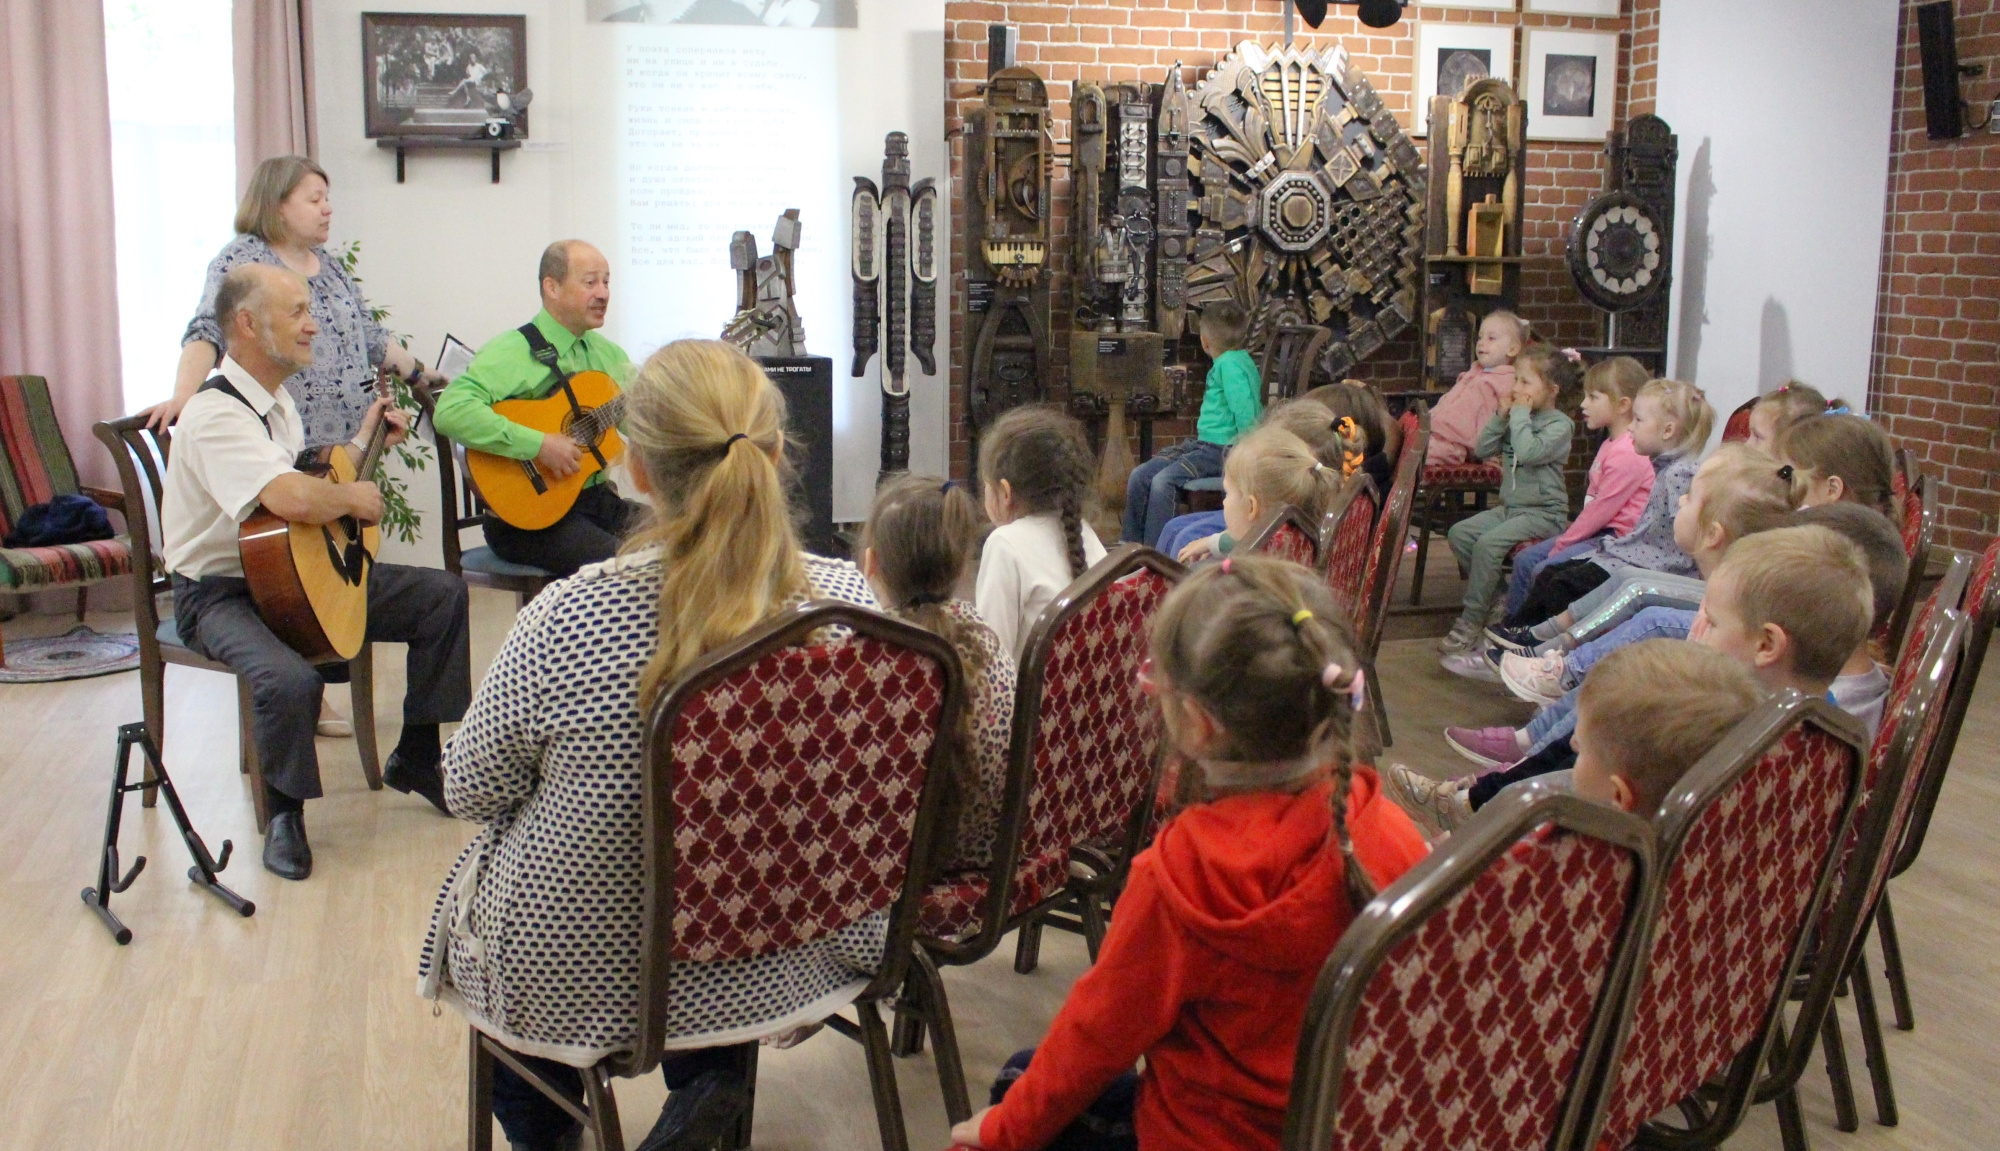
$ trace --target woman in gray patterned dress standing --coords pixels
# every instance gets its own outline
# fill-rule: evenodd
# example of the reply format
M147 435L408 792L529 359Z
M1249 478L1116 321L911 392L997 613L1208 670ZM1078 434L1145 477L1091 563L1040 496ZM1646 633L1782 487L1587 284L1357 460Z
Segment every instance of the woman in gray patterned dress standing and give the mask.
M803 553L791 521L782 469L784 400L753 360L720 341L681 340L655 351L628 386L625 428L635 485L651 502L654 519L617 557L551 584L521 611L445 753L445 796L453 815L485 824L444 881L419 963L419 994L443 1001L550 1077L579 1086L575 1071L636 1043L641 1000L640 959L644 887L641 799L645 709L699 658L807 598L834 598L874 609L878 603L854 564ZM674 962L664 1075L672 1094L643 1151L709 1147L749 1102L728 1048L814 1025L852 1001L879 966L886 940L887 913L877 912L814 942L756 957L719 963ZM494 1068L493 1109L514 1148L536 1151L573 1148L579 1125L503 1064Z
M355 280L325 250L331 219L328 177L320 165L303 156L278 156L261 161L238 208L235 223L237 234L210 263L198 312L185 330L173 397L149 410L151 426L165 427L220 362L221 336L213 308L221 281L234 267L253 262L286 267L307 279L310 289L310 312L318 328L311 366L285 382L302 415L307 449L346 442L356 434L372 401L371 387L380 364L407 380L423 372L423 367L374 320Z

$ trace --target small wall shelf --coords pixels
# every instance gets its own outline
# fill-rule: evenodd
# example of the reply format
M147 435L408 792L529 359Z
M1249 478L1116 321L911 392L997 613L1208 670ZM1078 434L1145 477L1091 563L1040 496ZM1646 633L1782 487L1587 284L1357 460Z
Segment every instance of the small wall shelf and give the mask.
M500 152L521 148L523 142L519 138L503 139L474 139L440 136L393 136L376 139L378 148L394 150L396 155L396 179L399 184L405 181L405 161L407 152L433 150L443 151L486 150L491 153L491 182L497 184L500 180Z

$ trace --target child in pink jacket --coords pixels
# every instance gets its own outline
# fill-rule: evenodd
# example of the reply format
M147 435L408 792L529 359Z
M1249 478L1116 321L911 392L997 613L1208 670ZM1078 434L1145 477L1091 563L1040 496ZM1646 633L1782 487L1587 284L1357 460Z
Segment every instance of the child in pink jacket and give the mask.
M1472 446L1486 423L1507 404L1514 385L1513 361L1532 339L1529 324L1511 311L1499 310L1489 313L1481 323L1475 349L1477 361L1434 406L1431 413L1431 432L1426 465L1455 465L1472 461Z

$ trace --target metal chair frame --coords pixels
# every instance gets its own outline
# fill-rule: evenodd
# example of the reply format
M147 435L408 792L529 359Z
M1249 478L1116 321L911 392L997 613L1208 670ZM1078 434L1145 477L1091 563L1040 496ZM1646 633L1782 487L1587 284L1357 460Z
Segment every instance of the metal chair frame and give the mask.
M970 1117L971 1108L939 965L963 966L991 955L1007 932L1019 930L1014 968L1025 975L1036 967L1041 929L1050 925L1083 934L1093 962L1106 929L1104 903L1122 889L1132 860L1143 845L1152 815L1160 761L1157 747L1117 845L1071 844L1071 860L1086 864L1090 875L1080 876L1073 865L1066 886L1019 913L1010 915L1036 773L1046 672L1052 646L1061 628L1115 582L1146 571L1172 584L1186 571L1178 562L1138 543L1119 546L1069 585L1043 612L1029 632L1019 667L1006 783L977 933L959 942L920 934L919 949L929 955L911 968L913 991L899 1006L895 1050L906 1055L920 1051L925 1029L939 1041L936 1054L948 1117L955 1123Z
M1380 967L1398 947L1535 830L1547 825L1603 841L1629 853L1634 867L1631 892L1570 1077L1561 1114L1553 1125L1549 1147L1568 1147L1590 1097L1591 1077L1599 1068L1616 1027L1658 878L1656 838L1647 820L1543 785L1508 790L1485 807L1477 818L1376 897L1348 926L1323 966L1309 1002L1299 1042L1282 1146L1287 1151L1318 1151L1335 1145L1351 1028Z
M929 966L914 938L921 898L941 855L946 787L936 786L937 769L966 700L961 666L956 652L936 634L855 605L817 599L782 612L767 623L702 658L651 707L646 727L642 800L646 886L642 924L640 1021L633 1047L583 1070L584 1098L580 1103L546 1080L491 1037L472 1028L469 1076L469 1146L472 1151L491 1151L491 1062L502 1061L591 1131L599 1148L623 1148L624 1142L611 1079L644 1076L661 1062L670 1012L676 890L674 783L680 769L672 752L674 728L683 710L706 690L783 649L808 644L817 630L833 626L910 650L935 662L941 671L941 701L898 899L891 905L882 965L854 1002L856 1021L836 1015L827 1021L831 1028L860 1042L865 1050L884 1151L907 1151L908 1143L881 1002L894 999L905 987L912 966ZM751 1115L739 1121L732 1145L749 1146ZM740 1064L754 1097L755 1046ZM953 1042L946 1022L940 1045Z
M1928 567L1938 521L1935 486L1926 475L1918 472L1912 475L1909 490L1920 506L1920 524L1916 545L1910 552L1907 572L1897 607L1892 615L1885 644L1886 656L1892 663L1899 657ZM1901 519L1905 509L1898 507L1899 518L1896 526L1900 537L1903 526Z
M1777 981L1755 993L1769 998L1752 1039L1723 1067L1714 1069L1692 1095L1678 1103L1693 1125L1681 1130L1646 1121L1634 1136L1636 1146L1674 1149L1718 1147L1737 1128L1756 1094L1761 1069L1783 1046L1783 1008L1832 892L1844 845L1859 814L1868 741L1860 723L1821 698L1808 698L1788 688L1758 708L1690 769L1662 802L1653 823L1658 837L1658 880L1643 918L1644 932L1618 1014L1618 1027L1592 1091L1587 1120L1578 1125L1572 1151L1593 1149L1610 1117L1620 1069L1635 1026L1635 1015L1651 974L1661 912L1687 840L1707 811L1794 729L1808 723L1849 747L1845 794L1826 856L1817 865L1813 891L1804 906ZM1662 1099L1660 1110L1677 1102Z
M93 432L111 454L120 476L133 559L131 570L133 613L139 647L143 716L148 735L164 755L164 666L172 664L230 675L236 679L239 715L239 772L248 776L257 825L260 833L268 827L270 815L254 734L252 700L248 682L219 660L211 660L182 645L161 641L158 597L173 590L164 566L164 544L160 517L171 442L169 429L149 430L145 414L94 424ZM372 644L364 643L359 654L348 662L353 710L353 728L364 776L370 790L382 789L374 708ZM149 763L145 774L144 807L156 806L158 789Z
M1363 603L1357 621L1358 654L1369 681L1369 689L1377 750L1393 746L1393 736L1376 666L1385 623L1408 536L1418 478L1430 435L1429 407L1420 400L1413 405L1416 427L1414 434L1406 429L1391 487L1379 513L1377 533L1380 545L1369 561Z
M1272 510L1254 525L1239 547L1246 553L1269 553L1282 529L1288 525L1301 533L1313 550L1313 562L1307 566L1323 571L1327 557L1321 524L1316 522L1301 509L1292 504L1284 504Z

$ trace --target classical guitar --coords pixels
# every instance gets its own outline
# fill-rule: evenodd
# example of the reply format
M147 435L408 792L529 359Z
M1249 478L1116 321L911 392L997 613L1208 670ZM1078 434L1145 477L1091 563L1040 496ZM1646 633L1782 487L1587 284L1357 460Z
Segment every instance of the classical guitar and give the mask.
M617 430L626 402L613 378L600 371L583 371L568 377L569 392L559 387L543 398L506 400L493 404L492 411L514 422L541 432L566 434L583 449L579 471L560 479L545 474L535 461L509 458L469 448L465 450L466 469L488 509L506 523L525 530L539 530L554 524L573 507L586 481L622 456L625 446Z
M358 655L365 641L369 576L379 544L379 528L348 516L322 525L289 522L260 506L239 527L239 550L245 575L258 612L272 632L313 664L343 662ZM320 449L326 478L336 483L353 483L359 478L373 478L385 449L391 424L383 418L373 432L358 466L341 446ZM378 395L388 395L385 376L377 381Z

